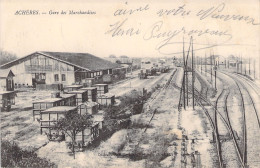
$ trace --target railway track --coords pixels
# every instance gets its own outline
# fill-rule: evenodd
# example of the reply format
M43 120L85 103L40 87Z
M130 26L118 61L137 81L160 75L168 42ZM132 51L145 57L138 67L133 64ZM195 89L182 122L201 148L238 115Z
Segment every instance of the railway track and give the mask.
M242 108L243 120L243 136L244 144L243 142L244 147L243 150L243 154L241 151L239 147L239 144L235 136L235 133L233 127L232 127L229 115L228 106L228 102L227 102L230 92L229 88L222 90L221 94L219 96L216 101L216 106L218 109L218 101L219 101L221 97L224 101L223 111L228 125L230 129L229 130L230 135L232 138L233 143L237 154L241 165L243 167L245 167L246 163L245 159L246 153L246 127L245 114L245 110L246 109ZM225 95L224 92L227 92Z
M232 127L229 115L228 108L229 106L227 101L229 96L229 92L225 88L218 97L216 101L215 107L202 95L197 91L196 90L197 97L196 101L201 101L201 99L209 103L217 113L226 126L232 139L241 166L246 168L248 163L247 158L248 153L247 132L248 128L247 127L247 120L246 111L250 110L250 112L252 111L255 115L258 126L260 128L259 116L257 111L256 104L253 99L244 83L243 84L244 79L240 81L227 73L227 74L223 72L222 73L228 76L233 79L238 89L240 97L241 97L241 102L242 122L243 138L242 147L239 147L237 139L235 137L235 133ZM220 111L218 108L217 104L220 99L224 99L224 115L221 115ZM207 110L202 105L202 103L198 103L202 108L204 110L210 121L211 125L214 125L214 121L211 117ZM253 108L253 110L248 109L246 110L246 109L245 105L250 106L250 104ZM250 103L245 103L245 99L249 99ZM211 127L215 130L216 130L217 126L216 124L215 126ZM253 87L255 86L252 84L247 84ZM256 92L257 88L252 89ZM220 160L221 156L219 156L219 161L223 162ZM225 95L224 92L228 92ZM221 163L220 164L220 168L221 167ZM217 153L221 154L220 152Z
M256 94L260 95L260 87L258 85L248 78L241 74L235 73L233 73L234 75L239 76L240 79L247 82L248 86L249 84L255 92Z
M254 164L254 157L256 156L253 154L259 152L259 148L257 148L259 144L259 141L254 141L258 139L259 139L260 131L259 132L260 125L258 113L256 106L256 104L253 99L247 87L248 86L245 86L244 82L248 84L250 87L254 88L254 85L249 84L246 80L240 78L234 77L238 75L236 75L224 72L221 72L233 80L235 83L239 92L239 94L241 98L241 108L243 115L243 144L241 152L243 157L243 162L246 167L249 164ZM256 122L258 127L255 127ZM247 104L246 101L250 101ZM256 92L255 88L253 90ZM250 142L250 144L247 143ZM260 161L255 161L258 162Z
M164 90L168 88L171 82L172 81L175 74L177 70L176 69L172 72L174 73L170 76L170 78L167 82L165 86L147 103L149 104L153 102L162 92ZM145 133L148 127L149 127L152 120L157 111L157 109L154 109L152 113L152 116L145 128L144 133Z
M218 159L219 163L219 167L224 167L223 162L222 156L221 145L219 137L218 126L216 119L218 114L221 120L224 124L227 129L227 130L232 138L232 141L234 145L235 149L239 159L240 165L243 167L245 167L244 163L243 158L240 151L237 140L236 140L234 132L232 127L230 123L229 116L227 116L227 100L228 95L225 95L224 94L224 89L218 97L216 103L215 101L215 105L213 104L204 97L199 91L195 90L196 92L195 100L204 111L210 122L215 135L217 147ZM225 112L227 119L222 114L217 107L218 100L224 95L225 105L224 104L225 110L226 112ZM201 100L205 101L212 107L215 112L213 117L209 114L208 110L204 107L202 102Z
M199 92L196 88L195 91L195 99L198 105L202 108L209 120L211 126L214 131L214 133L216 140L217 151L218 157L219 167L224 167L223 161L222 157L221 144L219 136L217 120L217 113L226 127L228 132L232 138L232 141L234 145L235 149L236 152L239 159L240 165L243 167L245 167L243 156L245 156L246 155L241 155L237 140L236 140L234 132L229 119L227 105L227 101L229 94L230 93L226 94L223 93L227 90L222 90L221 94L218 96L216 101L215 104L213 104L209 101L208 101L207 97L204 97L207 95L208 89L204 88L206 94L202 92ZM223 96L224 100L224 112L225 116L218 110L217 106L218 102ZM211 106L215 112L214 112L213 116L211 116L207 109L204 106L202 102L202 100ZM191 92L191 89L189 89L189 94L193 94ZM181 89L176 85L175 87L179 89Z
M227 101L229 94L229 93L224 96L224 113L226 116L227 123L229 127L230 133L232 137L237 153L240 162L242 167L246 167L247 165L247 132L246 113L245 106L246 104L244 100L244 97L242 93L241 88L239 85L241 85L246 92L251 102L250 104L252 104L255 112L259 128L260 126L260 124L258 114L255 105L255 103L250 95L248 90L244 84L242 83L245 82L250 86L251 86L257 95L259 95L259 91L258 93L259 88L257 85L247 78L243 76L239 75L235 75L237 76L241 77L239 78L244 82L239 81L232 76L230 75L234 75L236 74L231 74L224 72L221 71L221 72L231 78L235 83L238 89L241 99L242 122L243 138L242 136L243 141L241 149L240 149L237 141L234 134L234 131L231 124L229 116ZM223 97L223 91L226 89L224 89L218 97L216 101L216 105L219 100L222 95Z
M150 101L146 103L148 105L154 101L162 92L164 90L168 88L173 80L174 75L175 76L177 69L175 69L170 77L170 78L164 86L151 100L150 98ZM152 111L152 115L145 127L140 139L140 141L138 141L137 148L140 144L142 138L143 140L144 133L146 132L150 125L157 111L157 109L153 109ZM141 114L145 114L143 112L143 110Z
M220 72L228 76L233 79L237 86L239 90L241 97L242 101L242 105L244 109L245 107L244 98L242 97L244 97L241 90L242 90L243 89L245 90L247 94L249 99L250 99L250 103L253 107L254 108L254 112L256 116L259 128L260 128L260 122L257 109L256 108L256 103L254 101L247 88L242 82L238 80L233 76L232 75L225 72ZM249 84L253 89L254 87L254 86ZM243 86L242 87L242 89L241 88L239 85Z

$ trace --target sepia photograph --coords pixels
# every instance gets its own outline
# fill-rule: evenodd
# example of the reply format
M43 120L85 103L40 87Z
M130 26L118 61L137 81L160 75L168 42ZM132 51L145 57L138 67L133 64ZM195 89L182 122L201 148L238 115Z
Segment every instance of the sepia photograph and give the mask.
M106 1L95 0L0 0L0 107L1 167L58 168L199 168L260 168L260 0L230 0L226 1L186 0L145 0L141 1L113 0Z

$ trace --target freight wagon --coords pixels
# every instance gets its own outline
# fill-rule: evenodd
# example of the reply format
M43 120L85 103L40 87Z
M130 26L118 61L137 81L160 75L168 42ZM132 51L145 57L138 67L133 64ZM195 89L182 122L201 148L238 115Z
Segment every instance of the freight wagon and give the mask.
M88 95L88 101L91 101L96 102L97 100L97 88L95 87L85 87L80 89L81 90L86 90Z
M41 133L42 135L43 131L50 135L58 133L57 132L57 131L52 129L55 125L56 122L60 119L65 117L65 113L69 112L73 113L77 113L77 107L75 106L56 106L58 107L53 107L40 112L40 123Z

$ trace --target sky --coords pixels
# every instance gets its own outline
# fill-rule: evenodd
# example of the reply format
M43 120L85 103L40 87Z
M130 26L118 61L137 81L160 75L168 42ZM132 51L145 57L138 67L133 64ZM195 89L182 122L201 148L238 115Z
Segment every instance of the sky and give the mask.
M199 0L195 1L187 0L141 1L119 1L117 0L102 2L98 0L94 1L68 0L59 1L43 0L0 0L0 49L14 53L19 57L27 55L37 51L78 52L89 53L101 57L106 57L112 54L117 56L124 55L132 57L163 57L182 56L183 48L183 40L185 51L187 51L189 47L191 35L193 39L194 54L200 56L208 55L212 53L225 56L232 55L241 55L244 57L259 58L260 29L259 22L260 22L259 1L255 0L244 1L240 0L229 0L228 2ZM20 12L25 10L34 10L39 13L36 15L15 15ZM91 11L96 14L69 14L69 10L78 11ZM233 16L237 18L243 16L240 21L231 19L225 21L224 18ZM223 17L221 19L211 18L218 15ZM60 14L63 10L67 14Z

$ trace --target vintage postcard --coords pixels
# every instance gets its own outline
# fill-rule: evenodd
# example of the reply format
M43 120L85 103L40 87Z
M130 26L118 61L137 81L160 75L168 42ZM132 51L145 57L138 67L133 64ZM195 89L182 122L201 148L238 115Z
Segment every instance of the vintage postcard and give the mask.
M240 168L260 168L260 16L260 0L231 0L225 1L211 0L164 0L160 1L146 0L141 1L113 0L108 1L94 0L0 0L0 99L1 167L38 167L129 168Z

